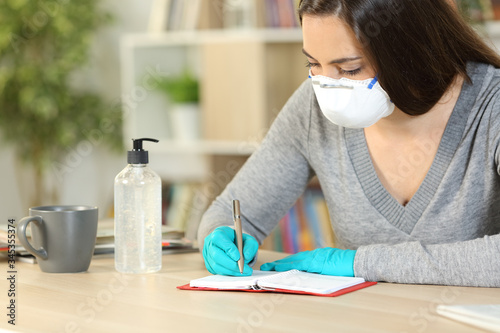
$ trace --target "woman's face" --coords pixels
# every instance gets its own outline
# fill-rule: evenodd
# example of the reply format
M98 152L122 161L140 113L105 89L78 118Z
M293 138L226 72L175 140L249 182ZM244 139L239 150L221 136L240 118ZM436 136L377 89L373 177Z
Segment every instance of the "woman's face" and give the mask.
M341 20L334 16L322 16L304 15L302 19L303 45L303 52L306 56L313 75L321 75L336 79L339 79L343 77L355 80L363 80L372 78L377 74L364 55L363 50L360 44L357 40L352 30Z

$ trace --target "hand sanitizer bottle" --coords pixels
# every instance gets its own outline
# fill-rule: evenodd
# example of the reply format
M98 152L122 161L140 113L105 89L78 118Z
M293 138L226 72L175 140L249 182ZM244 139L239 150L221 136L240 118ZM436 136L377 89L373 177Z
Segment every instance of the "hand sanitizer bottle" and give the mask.
M124 273L147 273L160 271L162 265L161 198L161 179L155 172L148 167L148 152L143 149L143 141L159 142L155 139L143 138L133 140L133 150L128 152L127 158L128 164L116 177L114 182L115 244L115 267L117 271Z

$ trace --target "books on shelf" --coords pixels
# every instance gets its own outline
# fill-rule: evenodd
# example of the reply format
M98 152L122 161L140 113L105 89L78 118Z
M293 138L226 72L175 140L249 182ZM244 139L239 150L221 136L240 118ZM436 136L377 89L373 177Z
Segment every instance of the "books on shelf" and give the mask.
M149 31L152 32L174 31L183 30L192 30L197 29L200 17L201 5L201 0L154 0L151 9L149 25Z
M196 237L197 230L203 214L208 207L210 203L214 198L210 195L210 191L206 188L207 184L195 183L169 183L165 182L162 191L163 195L162 204L162 223L167 226L176 230L180 230L184 232L187 239L194 241Z
M148 26L148 32L161 32L166 30L166 26L168 14L169 4L169 0L154 0L152 4L149 21Z
M277 28L292 28L300 26L298 18L296 12L298 5L298 1L292 0L265 0L265 6L261 8L261 12L256 15L261 15L266 18L265 25L266 27Z
M500 20L500 0L492 0L490 1L486 0L482 0L482 2L488 1L489 3L489 11L490 9L491 13L489 13L490 18L494 19L495 20Z
M280 221L277 226L264 242L262 248L281 252L294 253L311 250L318 248L334 246L334 235L331 224L327 206L322 191L318 188L312 187L307 189L285 216Z
M295 28L300 26L297 13L299 0L241 0L237 1L231 0L154 0L151 9L149 28L149 32L182 31L204 28L224 28L229 29L252 28Z
M283 272L254 270L252 276L234 276L212 275L198 279L192 280L188 285L180 286L179 289L190 290L221 290L244 291L263 291L302 294L332 297L376 284L375 282L365 282L364 278L356 277L347 277L323 275L295 270Z
M226 0L223 9L224 28L297 28L300 26L297 11L299 0L248 0L236 1Z

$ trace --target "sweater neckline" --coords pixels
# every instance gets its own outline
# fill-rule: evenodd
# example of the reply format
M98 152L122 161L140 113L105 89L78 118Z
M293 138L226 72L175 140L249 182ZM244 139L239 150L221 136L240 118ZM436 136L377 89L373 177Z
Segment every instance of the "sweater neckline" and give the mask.
M469 96L478 96L488 65L469 63L467 67L472 84L465 80L453 111L450 116L431 166L417 191L405 206L401 205L385 188L378 177L371 159L363 129L355 129L345 128L344 133L347 150L359 181L367 198L376 209L395 227L408 234L412 232L416 224L434 196L459 145L464 133L469 113L475 103L475 99Z

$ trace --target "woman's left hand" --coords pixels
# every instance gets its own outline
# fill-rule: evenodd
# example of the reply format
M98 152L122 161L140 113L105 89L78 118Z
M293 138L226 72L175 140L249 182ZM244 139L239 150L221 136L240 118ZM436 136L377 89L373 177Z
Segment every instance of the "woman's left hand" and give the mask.
M346 276L354 277L354 271L353 267L356 250L343 250L335 248L321 248L311 251L306 251L291 255L279 260L264 264L259 268L264 271L286 271L294 269L302 271L327 275Z

